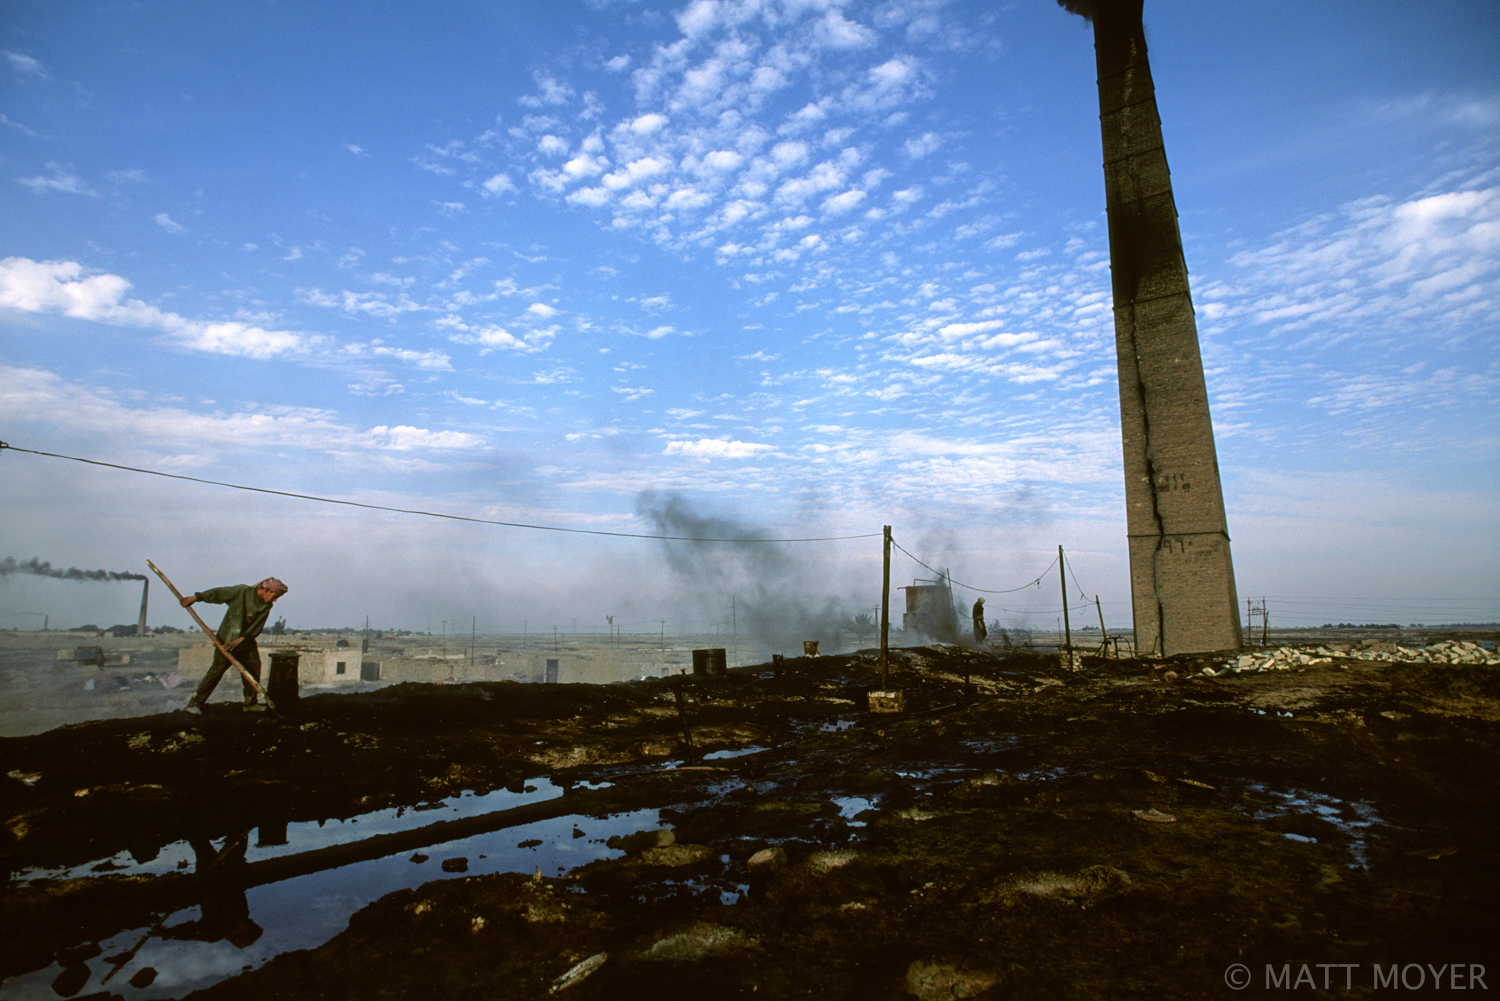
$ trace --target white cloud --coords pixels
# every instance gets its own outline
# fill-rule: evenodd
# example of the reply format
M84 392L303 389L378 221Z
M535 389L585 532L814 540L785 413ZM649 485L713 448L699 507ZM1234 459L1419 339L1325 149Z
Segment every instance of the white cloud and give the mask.
M517 102L526 107L537 108L566 104L576 92L564 82L544 74L536 74L534 78L539 92L533 95L522 95Z
M861 24L848 20L838 8L834 7L827 10L822 18L817 21L812 32L812 38L815 44L825 47L840 49L865 48L874 44L877 37L875 32Z
M1500 323L1500 187L1445 191L1406 199L1370 198L1348 204L1281 234L1269 246L1241 252L1230 259L1248 279L1235 287L1212 286L1204 298L1224 322L1237 317L1269 325L1276 330L1316 330L1321 339L1334 339L1375 323L1384 331L1402 330L1447 336L1457 329L1476 331Z
M119 326L155 329L171 335L180 345L193 350L263 359L309 352L320 339L296 332L266 329L256 324L236 320L214 321L194 320L150 306L139 300L124 298L131 285L125 278L111 274L85 275L83 265L70 261L38 261L13 256L0 261L0 307L38 314L56 314Z
M487 197L512 192L517 190L509 175L502 172L494 175L482 183L483 194Z
M857 189L851 189L840 194L830 197L823 202L823 211L830 215L840 215L853 210L867 197L865 191Z
M11 119L4 114L0 114L0 124L10 127L17 130L31 138L35 138L39 135L33 130L21 123Z
M481 325L468 325L455 316L448 316L438 321L438 326L456 331L448 336L452 342L478 347L482 356L496 350L529 354L547 350L556 334L556 327L534 329L517 334L504 327L495 324Z
M36 59L28 55L7 50L2 53L13 70L20 76L44 80L50 79L51 75L45 67Z
M924 158L938 149L941 144L941 140L935 133L927 132L920 136L910 138L904 143L902 148L906 155L914 159Z
M711 439L701 439L697 441L670 441L662 454L667 455L679 455L692 458L707 459L722 459L745 458L775 450L773 445L758 443L749 443L737 440Z
M159 212L154 217L155 223L167 232L175 234L185 232L186 228L172 219L167 212Z
M480 447L483 443L482 439L467 433L448 431L434 431L403 425L388 427L383 425L369 429L367 440L374 447L398 451L408 451L416 449L451 449Z
M421 351L391 347L379 344L375 344L356 353L368 353L371 357L392 359L426 370L452 371L450 356L443 352L433 349Z
M27 178L17 178L18 183L29 188L38 195L52 191L98 197L98 193L69 169L50 161L46 166L52 176L39 175Z
M202 452L223 449L239 457L249 449L264 447L292 447L308 449L318 454L356 447L366 437L363 432L339 422L332 412L308 408L250 408L230 413L198 413L170 403L128 407L104 390L92 390L65 381L55 373L34 369L0 367L0 418L12 426L34 419L37 414L47 414L50 422L64 433L108 441L129 441L131 449Z
M404 293L394 297L381 292L358 292L347 290L334 294L314 288L302 292L300 296L304 302L323 307L340 309L352 315L360 314L387 319L409 312L415 312L428 308L412 300Z

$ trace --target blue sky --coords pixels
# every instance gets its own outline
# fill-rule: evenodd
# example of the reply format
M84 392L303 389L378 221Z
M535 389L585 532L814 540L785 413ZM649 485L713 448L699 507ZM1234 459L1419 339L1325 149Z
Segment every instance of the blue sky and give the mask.
M579 529L656 533L666 510L777 538L894 532L901 546L963 582L999 591L1037 578L1064 544L1081 593L1101 595L1111 626L1130 624L1117 397L1091 29L1047 0L989 3L720 0L714 2L87 4L6 0L0 30L0 438L21 447L343 500ZM1474 2L1202 4L1149 0L1148 37L1203 346L1241 597L1269 597L1274 622L1500 620L1496 445L1500 350L1500 7ZM603 618L713 630L735 601L867 608L879 601L879 538L768 547L698 547L480 526L311 504L5 452L3 550L65 566L139 571L149 556L188 588L282 576L291 625L374 621L414 629L479 618L481 628L604 628ZM0 578L0 627L134 620L133 587ZM988 599L992 619L1050 627L1060 600L1050 586ZM893 584L931 575L898 552Z

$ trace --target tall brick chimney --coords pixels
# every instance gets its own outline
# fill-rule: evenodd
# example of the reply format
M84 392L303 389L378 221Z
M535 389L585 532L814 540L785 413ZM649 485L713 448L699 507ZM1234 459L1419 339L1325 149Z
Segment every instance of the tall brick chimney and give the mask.
M1135 643L1138 652L1167 655L1238 648L1242 637L1227 523L1193 308L1143 30L1142 0L1058 0L1059 4L1090 19L1094 27L1118 365Z

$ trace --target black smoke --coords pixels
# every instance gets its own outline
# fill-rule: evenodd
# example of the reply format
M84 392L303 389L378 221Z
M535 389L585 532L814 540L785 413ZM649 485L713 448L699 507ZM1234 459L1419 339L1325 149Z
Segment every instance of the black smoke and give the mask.
M1143 0L1057 0L1058 5L1069 12L1082 17L1091 22L1096 22L1102 18L1108 20L1138 18L1143 6Z
M694 540L736 540L725 542L693 541L662 541L663 553L681 591L680 601L696 606L691 611L708 619L728 620L732 601L740 631L774 649L800 653L802 640L820 640L823 652L833 652L841 637L846 644L854 642L860 630L841 599L821 592L827 575L819 575L817 544L773 543L770 533L732 518L698 512L682 495L646 492L637 497L637 511L662 535ZM871 589L878 597L878 580Z
M138 573L103 570L84 570L74 567L65 569L55 568L48 562L35 557L24 562L19 562L13 557L7 557L0 561L0 576L9 576L15 574L25 574L65 580L82 581L148 580L146 576Z

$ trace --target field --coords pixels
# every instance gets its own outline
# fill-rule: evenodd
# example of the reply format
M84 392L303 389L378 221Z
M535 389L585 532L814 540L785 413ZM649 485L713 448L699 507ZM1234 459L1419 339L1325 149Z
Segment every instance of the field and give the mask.
M1500 818L1500 667L1379 661L1355 636L1320 639L1354 646L1283 670L1223 672L1226 657L1084 661L1068 671L1057 656L933 645L893 650L886 685L904 696L904 712L870 713L868 693L882 682L871 651L745 664L719 676L674 675L618 684L402 683L306 696L272 715L217 702L203 719L172 711L105 720L0 741L7 767L3 853L8 871L0 996L167 998L708 998L1196 998L1256 995L1308 984L1347 997L1373 997L1397 969L1406 995L1500 982L1500 851L1492 835Z

